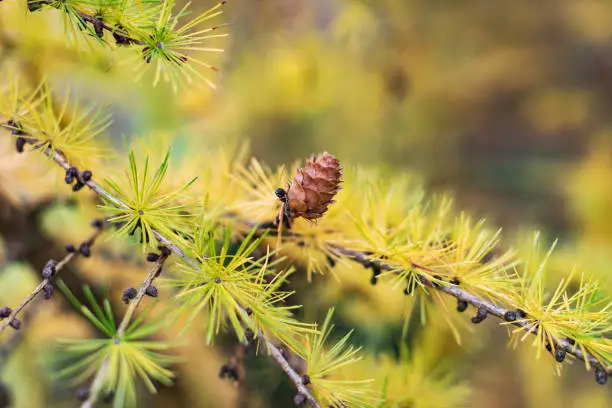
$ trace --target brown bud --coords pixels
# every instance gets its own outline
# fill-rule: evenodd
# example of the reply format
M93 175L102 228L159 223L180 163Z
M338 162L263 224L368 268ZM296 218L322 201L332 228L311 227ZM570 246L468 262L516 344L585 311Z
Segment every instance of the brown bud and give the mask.
M324 152L307 161L305 167L298 170L298 173L289 185L286 197L287 203L290 213L292 219L302 217L308 220L314 220L320 218L327 210L329 205L333 203L333 198L341 188L339 185L341 183L342 173L339 161L331 154Z

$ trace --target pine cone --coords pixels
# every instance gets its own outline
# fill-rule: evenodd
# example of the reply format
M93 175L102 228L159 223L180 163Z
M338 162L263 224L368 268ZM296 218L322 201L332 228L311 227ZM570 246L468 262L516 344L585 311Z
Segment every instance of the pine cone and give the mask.
M329 205L333 203L333 198L341 188L340 186L342 174L339 161L331 154L324 152L307 161L305 167L298 170L298 173L289 185L287 192L287 202L292 220L301 216L308 220L314 220L320 218L327 210Z

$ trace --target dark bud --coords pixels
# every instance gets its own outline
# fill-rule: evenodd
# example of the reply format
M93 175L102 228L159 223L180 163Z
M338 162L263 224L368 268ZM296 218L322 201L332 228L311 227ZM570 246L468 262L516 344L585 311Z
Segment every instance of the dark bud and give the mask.
M138 293L136 289L132 287L128 288L129 289L124 290L122 296L122 300L125 304L129 304L130 301L136 297L137 293Z
M74 181L74 177L71 177L73 176L67 174L64 179L66 184L71 185Z
M45 300L49 300L52 296L54 291L54 287L52 284L48 283L43 287L43 296Z
M248 306L245 310L248 316L251 316L253 312L251 308L249 307Z
M16 330L19 330L21 327L21 322L19 319L15 318L14 318L10 321L9 326Z
M48 279L52 277L56 272L57 261L53 260L49 260L45 266L42 271L42 276L44 279Z
M87 257L89 257L91 254L91 248L89 243L85 242L83 242L79 247L79 252L82 256Z
M464 300L460 299L458 299L457 302L457 311L461 313L468 309L468 302Z
M452 278L449 282L454 285L460 285L460 282L458 278L457 277L453 277L455 278Z
M304 405L306 401L306 397L303 394L299 393L294 396L294 402L296 406L302 406Z
M122 46L126 46L131 44L131 39L121 33L125 30L124 29L121 25L117 25L114 29L112 33L114 38L117 45Z
M148 253L146 258L147 262L156 262L160 257L160 255L156 253L150 252L152 253Z
M301 376L301 381L303 385L307 385L311 384L311 382L310 377L306 374L305 374Z
M552 348L551 344L547 342L545 346L546 350L551 353L552 353Z
M234 367L229 364L223 364L219 372L219 378L224 379L228 378L237 381L239 380L239 376L237 371L235 367Z
M373 276L376 277L380 275L381 273L381 268L379 263L378 262L374 262L371 266L373 272Z
M441 284L437 281L443 281L443 278L439 275L434 275L433 278L432 283L434 287L439 287L440 285Z
M277 188L275 191L275 194L280 201L285 201L287 197L287 194L285 190L281 188Z
M158 289L154 286L151 285L146 289L145 294L150 297L157 298L159 293L158 294Z
M219 378L224 379L227 377L230 370L229 366L227 364L223 364L220 369L219 374Z
M558 348L555 352L555 360L560 363L561 363L565 360L566 354L565 350Z
M113 36L117 45L121 46L125 46L130 45L131 42L130 39L120 34L114 33L113 32Z
M576 342L575 340L569 337L566 337L567 342L571 345L574 346Z
M331 256L327 255L327 261L330 268L334 268L336 264L336 262Z
M27 143L25 138L21 137L18 137L16 140L16 151L19 153L23 153L24 149L24 147L26 144Z
M246 340L250 343L254 340L254 333L252 329L248 328L246 329L245 330L245 336Z
M74 253L76 250L75 246L72 244L67 244L66 243L65 248L68 253Z
M409 285L404 289L404 292L403 290L404 295L410 295L412 292L412 287L413 286Z
M159 246L158 248L161 252L162 255L167 257L168 256L171 254L171 250L164 246Z
M84 182L87 182L91 180L92 178L92 173L90 170L86 170L82 173L81 177Z
M78 401L83 402L87 400L89 396L90 390L89 392L89 388L83 387L81 388L80 388L76 391L75 395Z
M12 312L12 309L9 307L3 307L1 308L0 309L0 320L9 317Z
M98 38L102 38L104 33L104 26L102 21L100 18L96 18L93 22L92 25L93 23L94 30Z
M72 192L77 192L81 190L85 185L85 184L79 181L77 181L77 183L73 185L72 190L74 191Z
M472 323L477 324L478 324L485 320L487 316L487 311L485 307L481 306L480 306L477 311L477 315L472 318Z
M282 345L281 344L278 348L280 352L284 359L287 359L288 357L288 353L286 348Z
M605 385L608 379L608 375L606 371L604 369L600 368L596 368L595 373L595 379L597 383L601 385Z
M527 317L527 313L523 310L521 309L517 309L517 317L520 319L525 319Z
M96 219L92 221L91 226L97 229L103 229L104 224L103 220L97 219Z
M68 175L74 178L76 178L78 175L78 171L76 167L70 167L66 172L67 177Z
M504 315L504 320L508 322L513 322L517 320L517 314L515 311L509 310Z
M220 284L221 283L221 279L218 277L217 276L214 280L214 281L216 284Z
M376 285L378 280L379 279L375 276L371 276L370 281L370 282L372 285Z

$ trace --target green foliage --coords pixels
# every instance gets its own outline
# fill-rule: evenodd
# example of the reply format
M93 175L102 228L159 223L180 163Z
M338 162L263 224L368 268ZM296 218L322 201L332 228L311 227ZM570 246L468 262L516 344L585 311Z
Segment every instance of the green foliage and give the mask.
M377 405L377 399L371 389L371 380L350 380L337 378L338 372L357 362L362 358L359 354L362 349L353 347L348 342L352 332L348 333L330 347L327 343L334 326L331 322L334 310L333 308L327 312L326 316L317 333L307 336L302 347L297 353L305 360L307 367L307 374L314 387L315 394L322 405L327 406L345 405L352 407L373 407Z
M144 46L142 51L143 57L147 63L153 63L155 71L154 86L163 77L166 81L172 83L175 91L180 83L191 83L191 77L195 76L204 81L214 88L214 84L189 64L196 63L206 68L216 70L213 66L195 58L188 58L186 51L224 52L220 48L202 47L201 43L214 38L226 37L228 34L209 34L218 28L217 27L199 28L201 24L221 14L220 9L224 3L220 3L184 24L179 26L179 18L186 16L189 3L184 6L178 13L172 15L172 9L175 1L164 1L161 6L159 16L149 36L142 39Z
M171 285L177 288L178 292L175 298L182 304L181 311L189 313L188 327L199 314L207 314L206 339L211 344L227 320L241 342L247 342L246 330L249 329L255 338L259 338L259 333L276 338L291 349L295 349L299 336L312 331L312 326L295 320L292 313L298 306L285 306L284 302L293 292L278 290L293 270L279 271L275 269L281 260L271 260L274 254L270 252L258 259L252 255L260 246L264 237L254 238L254 230L245 237L237 248L232 248L230 231L226 231L220 249L214 239L209 239L207 247L203 248L198 244L198 265L179 261L178 271L171 280ZM196 246L201 240L195 240Z
M575 343L574 348L593 354L606 365L610 364L612 356L612 342L609 337L612 332L612 300L604 295L601 284L582 273L577 282L574 276L578 273L575 267L570 274L561 280L552 294L546 291L546 276L549 271L549 260L557 242L547 251L542 250L542 239L539 233L535 233L529 255L522 266L523 272L519 281L520 289L514 293L513 300L526 313L526 317L520 320L526 325L521 329L513 330L514 340L525 340L531 330L537 330L537 334L533 342L536 347L538 358L548 343L554 352L557 339L573 339ZM590 365L588 361L584 361L588 370ZM569 287L576 282L576 288Z
M160 165L151 177L149 169L149 155L144 160L144 166L139 167L133 150L129 155L129 172L126 172L125 177L114 179L107 178L105 182L112 192L120 201L105 199L105 204L100 208L112 215L108 221L121 224L115 233L119 235L134 235L136 230L140 230L140 240L143 250L148 246L156 246L157 239L154 233L156 231L167 237L176 236L176 232L184 229L190 207L180 203L180 198L196 179L196 177L177 190L166 192L164 182L167 174L170 155L170 151L167 152Z
M48 85L43 83L40 92L42 96L40 104L26 100L22 102L27 113L19 117L20 123L28 134L36 138L37 142L34 147L40 150L49 149L53 151L60 150L66 158L75 164L92 163L97 158L107 156L109 151L100 140L96 140L110 125L112 121L109 112L94 105L82 108L70 98L70 94L68 91L60 103L52 97L52 92Z
M118 408L134 406L136 402L136 379L142 381L150 392L155 393L156 389L153 380L166 385L171 385L174 376L168 367L178 360L174 357L164 353L178 344L174 341L152 340L167 325L163 320L147 319L147 313L143 313L131 323L123 333L119 333L109 301L105 299L101 307L87 286L83 288L90 306L83 305L61 280L58 285L74 306L96 327L106 336L105 338L59 339L59 359L67 365L56 374L60 377L71 378L74 384L80 384L92 377L101 369L102 376L99 388L91 392L114 393L114 407Z
M227 37L228 33L212 33L224 25L205 27L201 26L222 14L223 1L193 18L189 10L190 2L174 13L175 0L28 0L30 10L35 11L45 8L56 9L62 19L64 30L68 39L79 45L84 42L90 49L96 46L126 46L139 49L134 54L140 77L147 71L141 64L151 63L154 74L153 84L155 85L161 80L170 83L174 91L178 92L179 87L192 83L193 76L214 88L214 83L202 73L200 68L216 71L216 68L200 59L196 54L200 52L223 52L222 48L200 45L211 40ZM184 23L179 25L179 19L190 18Z
M409 317L420 313L423 323L435 324L427 315L448 323L458 340L461 333L458 323L466 323L441 291L455 286L494 304L526 312L515 322L502 323L510 329L513 343L533 337L538 357L548 344L554 354L559 341L572 341L576 350L592 354L602 367L612 366L611 318L612 303L604 294L603 283L574 268L550 292L550 285L562 272L552 270L553 249L546 251L540 236L514 250L503 240L501 230L453 208L449 197L429 197L415 178L345 164L344 155L380 121L394 120L380 85L390 79L366 66L356 67L359 57L320 50L304 41L305 54L289 43L271 53L275 68L249 60L262 76L244 75L259 92L238 81L242 102L234 99L219 111L240 112L236 125L261 130L254 118L293 124L299 111L308 124L326 121L325 116L343 116L345 121L320 131L326 145L336 143L326 136L338 133L347 150L338 151L346 170L346 184L327 214L317 224L299 220L281 235L282 247L274 248L275 236L257 226L270 226L280 207L273 190L287 185L297 166L272 169L254 159L248 165L228 148L215 149L191 133L174 143L187 152L177 163L175 175L201 176L202 189L193 193L194 178L182 185L169 172L169 152L153 167L161 138L150 134L143 143L153 147L141 159L131 148L125 172L104 181L110 193L101 207L122 236L137 234L143 250L156 248L161 237L188 255L167 268L173 297L178 303L177 312L189 316L184 328L202 329L208 345L224 330L234 333L240 342L277 343L303 357L311 389L324 406L450 407L465 403L468 388L448 373L456 369L429 364L426 343L409 351L401 345L399 357L374 357L374 351L349 345L350 333L331 343L332 310L319 327L298 319L297 312L303 302L322 307L316 284L333 285L324 274L334 273L337 288L349 287L348 279L336 275L338 263L357 275L364 266L375 274L371 282L388 282L375 288L381 298L407 292L400 308L380 311L405 322L402 342L414 341L415 331ZM217 69L200 58L203 53L223 51L214 44L221 26L203 27L220 14L223 2L195 16L171 1L107 0L29 1L30 9L61 16L67 36L78 45L71 50L82 54L81 41L92 49L115 48L119 67L128 61L141 76L152 70L152 83L169 82L176 93L195 78L214 86L202 72ZM65 357L73 363L60 373L81 382L98 372L104 373L100 391L118 393L116 404L134 405L138 378L153 392L153 380L169 383L173 375L168 367L176 360L162 353L173 344L159 339L164 324L143 313L119 334L108 299L100 306L86 289L90 306L83 306L69 291L66 295L107 338L101 339L63 340ZM9 131L24 131L34 139L34 147L58 152L83 169L99 158L107 159L94 172L104 178L112 168L121 167L122 158L108 157L105 131L111 122L107 112L94 106L82 108L67 92L62 98L45 83L33 79L30 89L11 76L1 78L0 123ZM393 107L407 109L424 135L439 134L441 127L427 123L428 110L453 78L462 77L474 66L462 65L444 78L429 72L437 63L422 50L411 64L413 78L428 79L410 91L415 97L406 102L401 94L403 67L396 82L388 85L399 101ZM340 15L329 30L355 46L361 42L355 21L363 22L364 37L374 28L371 14L358 2L349 2L350 13ZM347 292L358 300L373 292L365 276ZM399 16L392 10L417 10L419 6L384 1L390 24ZM295 296L304 285L299 274L304 269L310 282L317 273L317 282ZM345 91L359 86L362 98L354 99ZM377 143L390 150L405 142L403 138L394 144ZM492 57L505 70L507 58ZM256 113L244 112L251 102ZM350 134L350 145L340 134ZM447 352L440 346L437 356ZM394 30L405 28L395 22ZM285 88L288 79L297 79Z

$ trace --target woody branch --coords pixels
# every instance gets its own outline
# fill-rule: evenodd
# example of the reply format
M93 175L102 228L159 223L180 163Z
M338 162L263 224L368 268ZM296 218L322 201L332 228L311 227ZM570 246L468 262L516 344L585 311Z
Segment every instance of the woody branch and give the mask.
M0 309L0 319L4 319L0 324L0 335L9 325L16 330L20 328L21 324L18 318L19 313L28 306L31 302L35 300L40 293L45 292L45 295L50 297L50 293L53 289L52 282L65 266L75 257L80 253L81 255L88 256L90 248L101 233L103 228L103 223L100 221L95 221L94 226L96 229L89 239L83 242L80 247L78 253L75 247L70 246L67 254L58 262L54 260L49 260L43 269L42 273L43 279L22 301L18 306L13 309L6 307Z
M299 393L303 395L313 408L321 408L316 399L308 389L302 382L301 376L293 369L278 347L260 331L258 334L260 338L264 343L270 355L287 375L294 384ZM107 191L92 178L88 178L88 180L83 180L82 173L77 169L77 176L82 183L99 196L103 197L121 207L127 207L127 205ZM153 229L154 235L160 244L193 266L197 266L198 262L186 255L182 250L172 243L169 239ZM75 167L71 165L59 150L47 147L41 150L44 154L66 171ZM41 142L27 134L23 133L19 137L26 143L35 146ZM14 126L9 126L5 123L0 125L10 130L14 130ZM245 320L249 318L245 310L244 315Z

